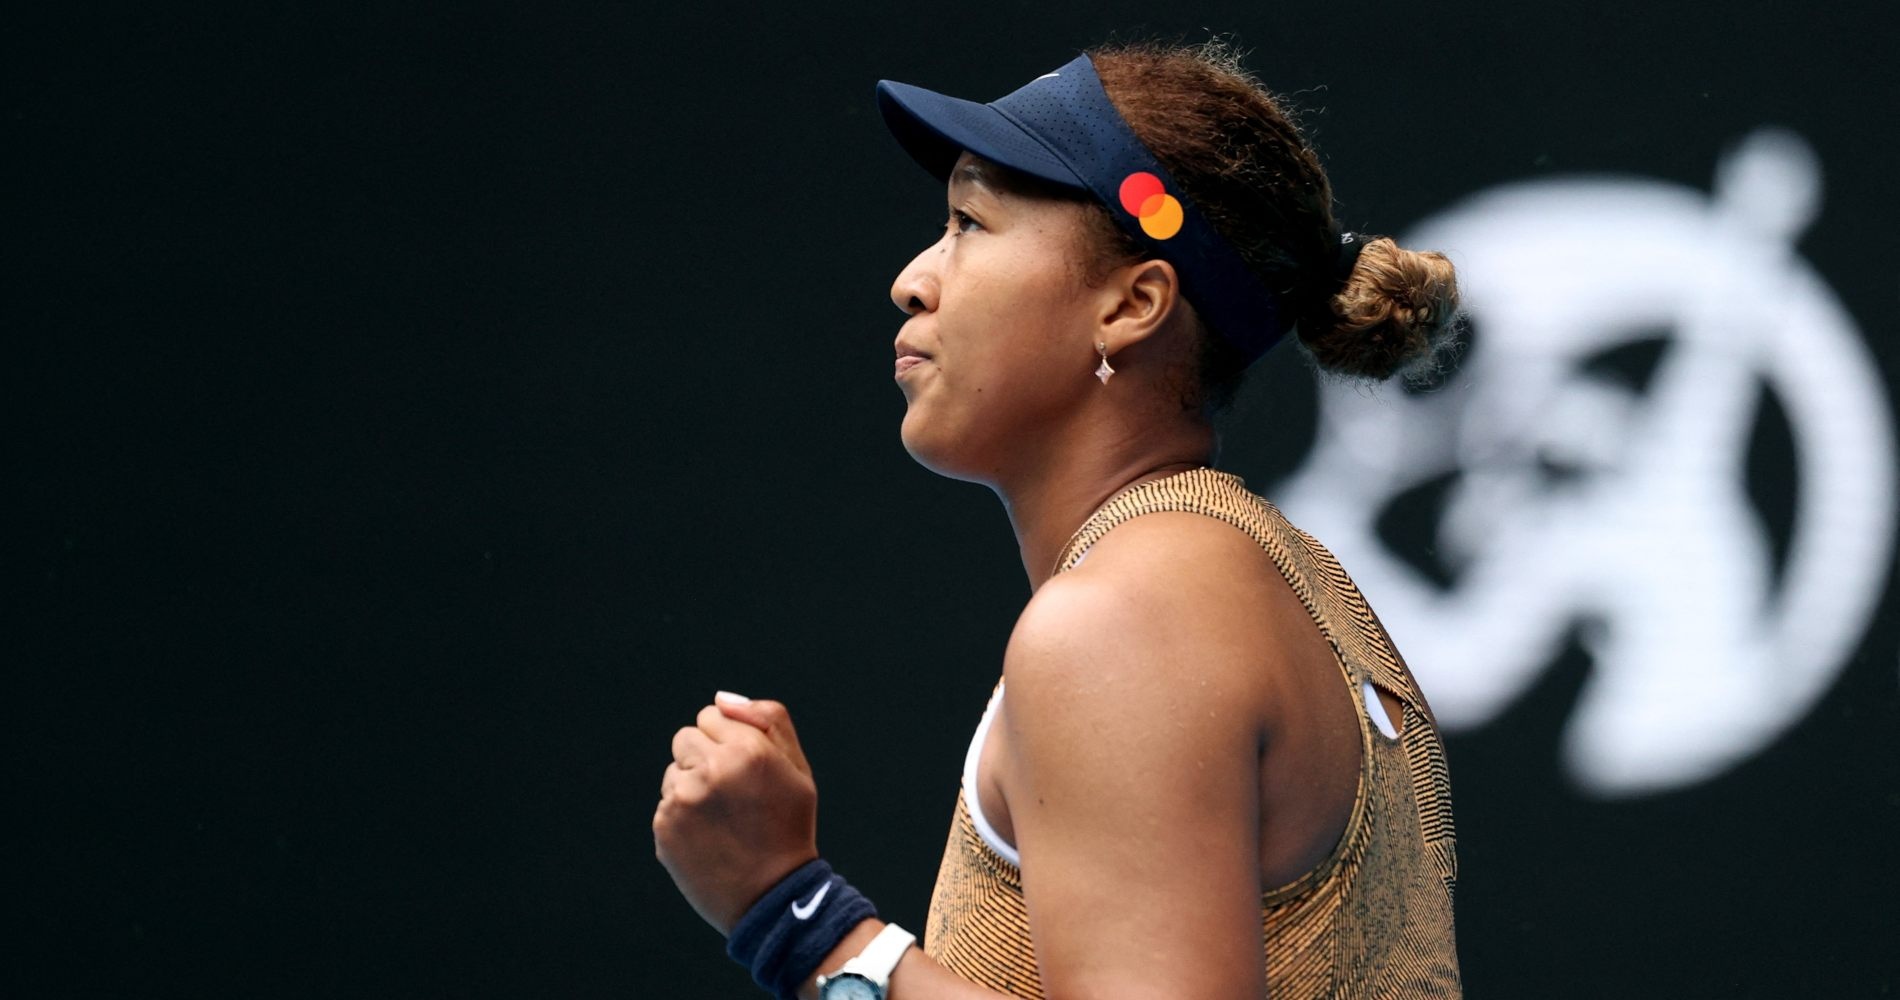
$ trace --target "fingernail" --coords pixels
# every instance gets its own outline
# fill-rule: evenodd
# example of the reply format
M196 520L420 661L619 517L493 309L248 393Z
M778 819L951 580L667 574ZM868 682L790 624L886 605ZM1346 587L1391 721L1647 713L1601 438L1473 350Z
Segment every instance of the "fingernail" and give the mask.
M749 704L751 699L743 695L726 691L718 691L715 695L715 701L733 705L742 705Z

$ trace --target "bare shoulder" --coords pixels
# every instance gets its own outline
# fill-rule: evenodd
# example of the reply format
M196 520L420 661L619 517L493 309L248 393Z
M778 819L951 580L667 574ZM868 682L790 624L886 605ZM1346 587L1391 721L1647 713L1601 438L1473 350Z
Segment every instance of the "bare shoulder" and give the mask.
M1239 528L1204 514L1167 511L1138 516L1116 527L1092 546L1081 564L1046 581L1025 608L1016 631L1029 640L1081 629L1109 641L1217 635L1228 641L1285 588L1283 579L1257 543Z
M1142 704L1150 718L1162 699L1173 706L1258 703L1263 679L1261 664L1272 659L1276 631L1262 614L1262 602L1272 602L1277 575L1257 545L1243 531L1208 516L1183 512L1157 512L1128 520L1095 543L1082 564L1045 582L1026 606L1012 634L1004 662L1011 700L1025 709L1047 697Z

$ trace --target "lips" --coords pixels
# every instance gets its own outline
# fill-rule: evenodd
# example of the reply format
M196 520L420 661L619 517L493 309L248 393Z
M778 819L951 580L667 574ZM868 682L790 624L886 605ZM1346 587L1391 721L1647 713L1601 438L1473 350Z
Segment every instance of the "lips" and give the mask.
M894 344L896 356L894 377L900 377L923 362L931 359L931 355L914 346L901 335Z

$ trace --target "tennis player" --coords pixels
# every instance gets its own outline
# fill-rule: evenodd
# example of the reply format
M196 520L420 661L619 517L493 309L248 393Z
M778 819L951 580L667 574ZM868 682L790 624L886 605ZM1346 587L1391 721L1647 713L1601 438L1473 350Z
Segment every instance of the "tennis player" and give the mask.
M888 922L816 850L814 781L785 706L722 693L676 736L653 823L658 855L687 899L728 941L728 952L775 996L852 1000L1459 997L1453 922L1454 840L1444 749L1427 701L1372 610L1331 554L1215 462L1214 412L1230 400L1244 369L1282 339L1296 340L1321 370L1375 380L1429 366L1456 314L1456 287L1447 259L1341 229L1321 163L1286 109L1219 42L1195 46L1130 45L1091 51L985 105L886 80L876 90L883 119L905 151L946 186L948 213L942 236L900 271L890 295L906 318L895 341L895 380L909 402L901 437L915 459L944 476L988 484L1006 506L1033 592L1013 630L993 696L974 733L923 940Z

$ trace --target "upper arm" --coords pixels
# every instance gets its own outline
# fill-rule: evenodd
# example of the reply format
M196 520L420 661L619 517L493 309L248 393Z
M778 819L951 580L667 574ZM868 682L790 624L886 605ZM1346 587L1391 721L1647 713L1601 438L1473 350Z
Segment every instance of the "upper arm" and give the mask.
M1018 849L1032 934L1046 992L1053 999L1134 997L1233 998L1264 996L1258 841L1261 727L1244 651L1218 629L1219 598L1161 567L1050 581L1026 610L1006 653L1007 692L1000 720L1008 736L999 766Z

